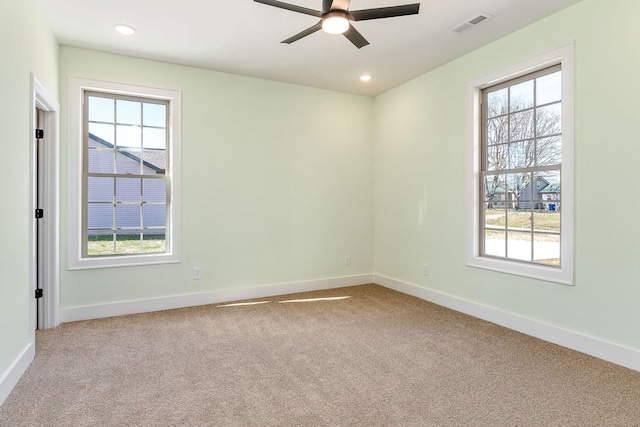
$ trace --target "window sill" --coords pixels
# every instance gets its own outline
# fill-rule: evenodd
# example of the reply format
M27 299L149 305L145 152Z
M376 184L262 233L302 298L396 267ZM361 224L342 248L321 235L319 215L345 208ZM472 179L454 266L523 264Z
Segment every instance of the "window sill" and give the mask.
M175 254L164 254L125 255L121 256L109 256L90 258L78 258L72 261L70 259L67 270L103 269L101 268L113 268L133 266L141 266L162 264L177 263L181 262L180 258Z
M470 267L484 269L506 274L516 275L529 278L557 283L570 286L574 286L572 275L566 268L532 264L508 260L504 260L495 258L481 257L476 256L467 261L466 265Z

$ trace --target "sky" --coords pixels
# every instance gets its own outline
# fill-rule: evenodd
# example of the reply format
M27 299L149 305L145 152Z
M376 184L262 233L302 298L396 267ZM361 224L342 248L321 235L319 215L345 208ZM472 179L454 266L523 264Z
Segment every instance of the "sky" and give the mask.
M118 100L95 96L88 96L88 120L89 132L118 147L132 149L138 148L159 149L166 149L166 105L140 101Z

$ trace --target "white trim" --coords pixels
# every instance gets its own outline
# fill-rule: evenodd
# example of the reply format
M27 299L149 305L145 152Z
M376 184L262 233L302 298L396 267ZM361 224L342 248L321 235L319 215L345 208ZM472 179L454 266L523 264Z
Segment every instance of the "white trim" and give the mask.
M467 82L466 87L466 137L467 141L466 186L466 265L506 273L569 285L574 285L574 273L573 250L574 245L573 228L573 107L574 101L573 90L574 78L573 59L574 53L573 42L552 50ZM561 242L561 268L479 256L479 201L481 197L479 193L480 142L480 92L483 88L542 69L558 63L562 64L562 74L563 100L562 105L563 129L562 191Z
M494 323L519 332L619 365L635 370L640 372L640 351L605 341L525 317L443 293L424 288L416 285L381 275L374 275L373 282L377 284L439 305L468 315Z
M181 295L143 300L137 300L97 305L67 308L61 310L61 322L69 322L117 316L204 305L249 299L269 297L304 292L368 284L373 282L373 277L370 273L361 275L268 285L256 287Z
M35 347L33 343L29 343L7 370L0 378L0 405L2 405L30 365L35 356Z
M69 322L149 312L242 300L277 296L310 291L330 289L374 283L489 322L577 351L635 370L640 372L640 351L632 349L538 321L464 299L385 276L373 274L362 275L277 284L248 288L173 296L169 297L61 309L60 317L62 322Z
M182 116L181 91L174 90L71 76L69 80L69 133L68 156L68 270L118 267L168 263L177 263L181 261L181 127ZM124 256L82 258L82 252L82 144L82 113L83 93L86 89L117 94L129 95L170 100L170 165L171 187L170 212L169 216L171 224L167 241L170 247L167 253Z
M34 178L36 170L36 142L34 132L36 125L35 108L39 108L45 112L44 117L45 142L44 157L45 185L43 207L45 214L41 224L44 228L45 241L43 267L44 271L44 281L42 285L44 296L44 328L55 328L59 323L59 176L59 104L32 73L31 78L31 125L30 129L31 153L30 191L31 213L35 212L36 206L37 183ZM31 291L30 295L34 295L36 284L36 252L37 246L35 242L36 234L35 219L30 224L30 287ZM34 298L30 306L30 321L31 341L34 341L36 310L37 302Z

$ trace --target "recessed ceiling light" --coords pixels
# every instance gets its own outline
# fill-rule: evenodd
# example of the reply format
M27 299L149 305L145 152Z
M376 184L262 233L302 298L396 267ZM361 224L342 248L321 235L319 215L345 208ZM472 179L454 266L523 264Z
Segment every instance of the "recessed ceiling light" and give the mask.
M370 81L372 78L372 76L368 74L365 74L360 76L360 80L364 82Z
M133 27L123 24L119 24L114 26L115 30L120 33L124 35L131 35L135 33L136 31Z

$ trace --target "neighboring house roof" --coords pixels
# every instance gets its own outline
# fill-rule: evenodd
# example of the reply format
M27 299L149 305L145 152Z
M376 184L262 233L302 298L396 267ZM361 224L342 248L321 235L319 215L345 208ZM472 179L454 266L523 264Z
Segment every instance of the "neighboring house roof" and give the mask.
M160 174L164 174L166 169L166 150L152 149L144 148L144 159L141 159L137 154L136 156L137 151L122 149L118 149L117 152L133 160L138 163L142 162L143 165L150 168ZM108 148L114 148L114 145L103 139L89 132L89 138L94 141Z
M560 183L551 183L538 191L541 193L559 193L560 191Z
M559 184L555 183L551 184L545 178L541 177L536 177L534 181L543 183L546 185L541 189L537 192L559 192ZM498 185L493 193L504 193L505 191L504 187ZM488 182L488 191L491 191L493 188L493 182ZM528 183L527 187L530 185Z

